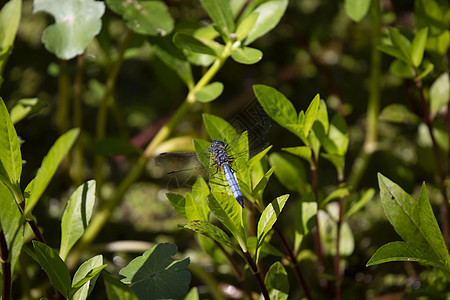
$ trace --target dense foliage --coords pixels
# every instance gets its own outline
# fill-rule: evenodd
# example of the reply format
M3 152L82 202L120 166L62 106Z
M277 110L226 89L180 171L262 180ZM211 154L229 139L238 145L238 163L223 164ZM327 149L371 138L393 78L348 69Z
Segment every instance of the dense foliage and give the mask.
M450 5L446 0L389 1L367 0L326 1L322 0L249 0L151 1L135 0L9 0L0 10L0 241L2 299L66 298L73 299L226 299L358 299L382 296L447 300L450 294L449 213L450 83L449 75ZM234 176L245 199L242 207L225 181L223 171L211 158L210 140L225 140ZM166 163L172 157L200 160L199 168L211 175L183 177L191 167L175 165L168 177Z

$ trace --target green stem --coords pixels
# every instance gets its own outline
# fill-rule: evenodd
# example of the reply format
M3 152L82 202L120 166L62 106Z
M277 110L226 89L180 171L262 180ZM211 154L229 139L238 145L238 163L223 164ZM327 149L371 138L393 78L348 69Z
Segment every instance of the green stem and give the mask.
M113 66L111 71L108 76L106 84L106 88L101 102L99 108L97 116L96 133L96 141L98 141L105 137L106 126L107 120L107 113L108 103L111 95L114 88L117 77L120 69L123 63L125 51L126 51L131 41L133 34L133 30L128 30L127 34L122 45L121 51L117 60ZM103 184L104 178L102 170L103 166L105 160L103 156L97 155L95 159L94 168L94 177L96 181L96 185L97 191L100 191Z
M371 28L372 38L371 61L370 83L369 90L369 97L367 109L367 129L364 144L360 152L354 162L348 182L351 189L356 191L373 153L376 149L377 141L377 135L378 117L380 106L381 74L381 53L377 48L380 43L381 33L380 34L381 22L381 14L380 1L372 1L371 8Z
M190 110L196 100L195 93L208 84L220 69L230 55L231 43L227 43L221 55L213 64L197 83L189 92L184 102L177 110L166 124L162 127L149 144L133 168L123 181L119 185L113 197L101 207L77 245L72 252L67 261L69 268L73 267L78 260L83 250L87 248L98 235L109 219L114 208L118 206L131 185L139 178L145 169L146 163L154 154L155 149L165 140L169 137L175 127Z
M67 65L67 61L61 60L60 63L60 68L59 83L58 81L59 86L58 109L58 128L61 133L65 133L69 128L69 119L70 83L70 79L68 74Z
M79 128L82 134L82 113L82 101L83 79L83 72L85 60L85 54L78 56L76 78L75 76L74 90L73 117L74 127ZM76 185L77 186L81 184L83 180L83 174L82 176L83 168L83 144L82 139L78 139L74 146L73 151L73 162L71 168L71 175Z

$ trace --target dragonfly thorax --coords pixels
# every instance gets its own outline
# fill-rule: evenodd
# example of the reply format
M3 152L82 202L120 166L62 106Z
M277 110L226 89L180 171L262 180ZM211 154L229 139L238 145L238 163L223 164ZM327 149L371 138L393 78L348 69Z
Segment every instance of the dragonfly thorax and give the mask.
M228 155L226 150L227 144L220 140L213 140L211 144L210 148L207 150L212 153L217 164L217 165L222 166L223 164L227 164L231 161Z

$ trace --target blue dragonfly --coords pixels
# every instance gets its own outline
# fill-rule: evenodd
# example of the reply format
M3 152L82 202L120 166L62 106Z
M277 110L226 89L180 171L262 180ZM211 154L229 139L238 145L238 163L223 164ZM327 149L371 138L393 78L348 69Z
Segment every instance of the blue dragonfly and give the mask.
M184 183L182 176L202 175L209 178L211 188L223 187L219 190L225 191L227 186L236 200L243 209L244 201L240 186L247 190L250 185L250 181L247 163L250 157L249 150L249 136L253 137L250 144L255 148L254 144L261 144L260 142L270 126L269 120L264 118L252 126L249 131L241 134L237 134L233 127L221 118L205 114L205 118L210 121L205 121L207 131L214 140L210 143L206 141L198 139L194 139L195 153L178 152L162 153L156 158L157 163L161 166L174 170L168 174L172 175L177 183ZM260 145L251 152L258 152L268 145ZM226 143L227 140L232 142ZM238 125L242 125L241 121Z

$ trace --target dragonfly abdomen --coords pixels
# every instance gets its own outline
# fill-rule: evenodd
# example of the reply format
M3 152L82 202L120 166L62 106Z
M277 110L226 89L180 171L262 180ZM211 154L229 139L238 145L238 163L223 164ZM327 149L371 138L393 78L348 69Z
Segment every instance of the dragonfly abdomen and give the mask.
M224 172L225 177L233 194L234 197L241 206L243 209L244 207L243 196L238 185L238 184L230 167L228 164L223 164L221 166Z

